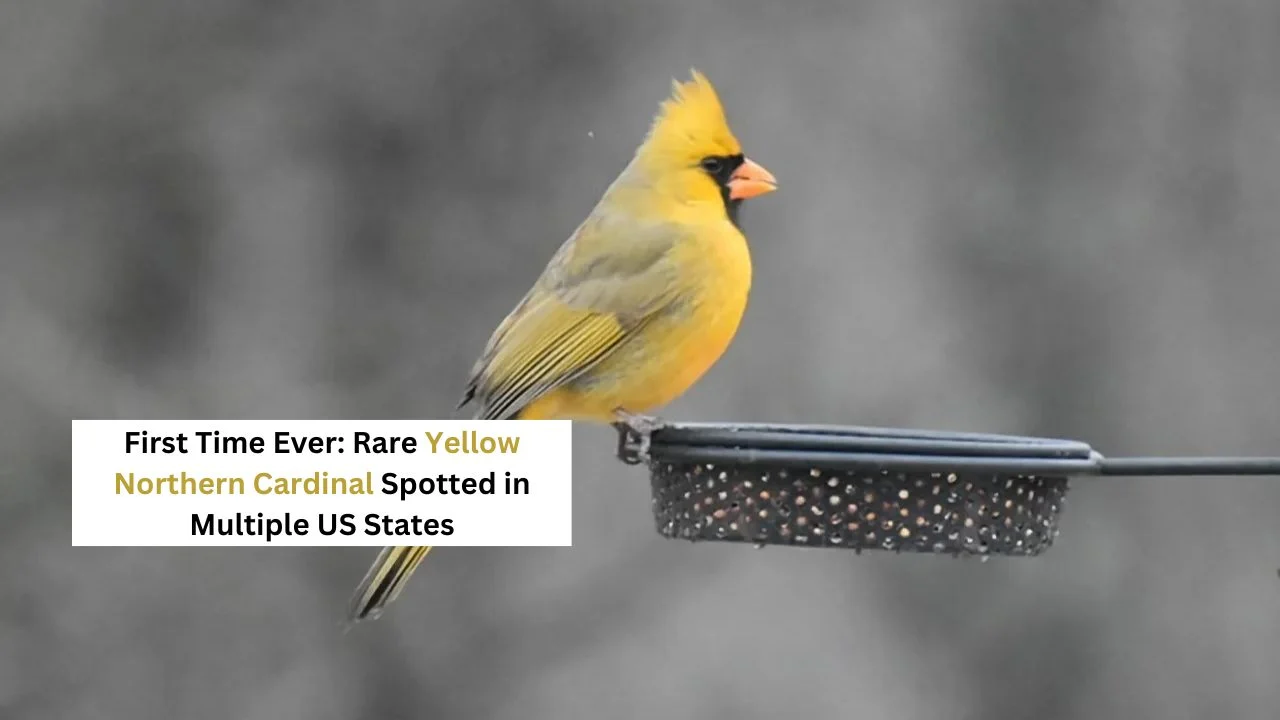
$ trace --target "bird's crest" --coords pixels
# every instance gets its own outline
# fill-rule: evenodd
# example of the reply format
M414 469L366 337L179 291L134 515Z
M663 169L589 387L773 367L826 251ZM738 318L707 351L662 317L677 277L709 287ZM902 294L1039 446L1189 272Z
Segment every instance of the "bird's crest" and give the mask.
M741 152L741 147L730 129L719 98L713 86L702 73L692 69L690 81L674 81L671 96L662 103L639 152L670 156L674 155L695 162L706 155L733 155Z

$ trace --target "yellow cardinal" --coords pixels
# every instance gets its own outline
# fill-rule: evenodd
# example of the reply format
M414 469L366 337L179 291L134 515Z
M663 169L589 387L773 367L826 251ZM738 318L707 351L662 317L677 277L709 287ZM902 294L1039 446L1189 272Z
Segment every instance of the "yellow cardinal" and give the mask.
M653 420L641 414L665 405L689 389L725 351L737 331L747 303L752 271L747 242L737 223L741 201L775 190L776 180L764 167L746 158L726 119L716 92L704 76L694 70L690 82L673 83L673 95L664 101L641 146L583 223L559 249L528 293L495 331L475 365L460 406L476 400L478 419L563 419L634 424ZM350 606L350 620L374 619L397 595L431 547L384 547L356 591Z

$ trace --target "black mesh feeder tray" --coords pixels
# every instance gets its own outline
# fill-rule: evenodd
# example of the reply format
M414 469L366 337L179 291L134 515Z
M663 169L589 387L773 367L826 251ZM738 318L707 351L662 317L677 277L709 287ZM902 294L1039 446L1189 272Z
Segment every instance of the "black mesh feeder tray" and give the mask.
M619 425L618 457L625 463L647 465L651 476L652 508L658 532L667 538L866 550L872 549L965 555L1038 555L1053 544L1071 478L1095 476L1227 475L1280 475L1280 458L1106 458L1083 442L1019 436L838 426L689 423L657 422L653 429Z

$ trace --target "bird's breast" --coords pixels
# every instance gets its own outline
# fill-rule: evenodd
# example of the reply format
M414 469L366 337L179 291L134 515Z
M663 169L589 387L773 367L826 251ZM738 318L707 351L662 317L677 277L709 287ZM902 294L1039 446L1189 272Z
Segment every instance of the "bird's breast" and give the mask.
M690 274L687 301L673 313L685 328L682 345L675 353L697 370L698 377L724 353L737 331L746 307L752 279L752 267L745 239L736 230L700 242L694 250L696 258L689 261Z
M751 263L745 239L734 230L707 237L700 237L677 251L677 300L650 320L638 334L585 380L609 402L633 412L646 412L665 405L680 396L702 377L726 351L737 331L746 308L752 277Z

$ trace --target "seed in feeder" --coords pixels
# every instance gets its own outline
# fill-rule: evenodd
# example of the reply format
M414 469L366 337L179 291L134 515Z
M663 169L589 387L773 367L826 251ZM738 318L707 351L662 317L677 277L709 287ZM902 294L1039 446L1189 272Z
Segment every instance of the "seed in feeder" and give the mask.
M963 523L965 527L972 527L974 523L973 522L972 518L965 518Z
M866 518L869 521L874 521L876 518L876 513L873 511L867 513Z
M821 476L821 470L817 468L810 469L810 476L816 478Z
M717 519L723 519L726 515L726 511L723 509L718 509L714 511L713 516Z
M857 512L858 506L854 503L849 503L846 508L848 512L852 514Z
M758 512L758 516L762 519L767 518L768 514L767 510L762 509Z
M942 506L936 503L933 507L933 514L938 515L936 514L941 514L942 510Z
M806 503L806 498L802 496L797 496L796 500L796 504L798 505L802 505Z
M771 496L767 490L763 490L759 493L759 497L763 500L768 500Z
M864 495L864 502L869 503L873 502L875 498L874 494L869 492Z
M807 526L808 522L807 518L803 516L799 516L796 521L797 526Z
M905 525L900 529L899 534L902 538L906 538L910 537L911 533L909 529Z
M898 494L899 499L905 500L909 498L909 492L905 489L901 489Z

